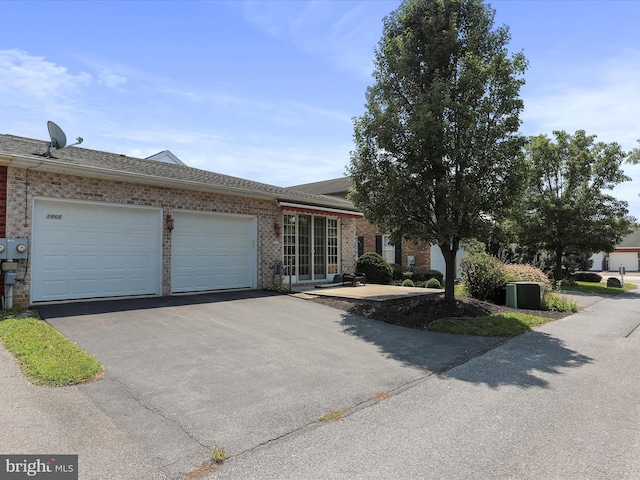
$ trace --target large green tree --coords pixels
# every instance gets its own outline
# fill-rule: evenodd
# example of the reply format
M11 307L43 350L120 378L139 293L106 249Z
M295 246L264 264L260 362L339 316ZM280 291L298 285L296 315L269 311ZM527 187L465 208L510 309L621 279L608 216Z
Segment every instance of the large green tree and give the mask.
M572 135L564 131L554 131L554 141L544 135L532 137L526 148L526 157L529 169L529 187L523 198L520 222L521 229L520 242L525 245L555 252L554 278L562 279L562 256L569 253L591 253L601 251L611 252L624 235L630 233L634 219L628 215L627 202L618 200L609 193L619 183L630 180L621 169L622 164L628 156L617 143L596 142L596 135L586 135L582 129Z
M454 301L455 259L461 240L485 237L491 221L498 218L518 193L523 178L521 152L526 140L518 132L523 103L519 96L527 61L522 53L510 55L506 47L510 39L507 26L494 27L494 10L480 0L407 0L383 20L383 35L375 52L374 84L366 90L366 112L354 121L355 146L348 171L354 181L350 197L370 221L391 234L394 243L403 238L440 246L446 263L445 299Z

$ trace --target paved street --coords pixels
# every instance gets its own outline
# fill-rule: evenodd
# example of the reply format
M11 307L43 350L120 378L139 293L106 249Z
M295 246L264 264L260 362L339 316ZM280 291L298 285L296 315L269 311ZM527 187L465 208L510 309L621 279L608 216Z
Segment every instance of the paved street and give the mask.
M456 479L635 479L640 477L640 373L637 363L640 347L640 311L637 293L593 303L583 312L550 324L513 340L442 375L425 379L413 387L372 407L357 411L342 420L309 428L264 446L227 463L210 478L223 479L395 479L405 478Z

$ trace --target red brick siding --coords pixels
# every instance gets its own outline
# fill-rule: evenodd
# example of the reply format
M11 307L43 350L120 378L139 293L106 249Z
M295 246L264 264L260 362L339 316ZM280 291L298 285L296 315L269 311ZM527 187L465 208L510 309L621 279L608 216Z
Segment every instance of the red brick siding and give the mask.
M6 238L7 216L7 166L0 166L0 238ZM0 273L0 295L4 295L4 275Z
M411 255L415 256L416 260L415 267L423 267L430 268L430 246L425 247L412 242L402 241L402 265L407 267L407 256ZM364 253L376 251L375 237L383 234L378 227L372 224L363 218L356 221L356 236L364 238Z

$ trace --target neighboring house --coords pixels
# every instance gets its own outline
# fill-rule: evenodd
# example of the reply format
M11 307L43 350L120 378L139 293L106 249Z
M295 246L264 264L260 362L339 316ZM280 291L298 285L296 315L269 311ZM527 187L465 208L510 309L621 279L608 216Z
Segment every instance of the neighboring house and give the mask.
M403 241L397 245L391 245L390 236L385 232L381 232L378 227L368 222L364 217L356 222L357 245L355 247L358 257L366 252L376 252L383 256L389 263L395 263L405 266L412 265L416 267L433 268L431 259L432 249L428 246L420 246L413 242ZM334 179L288 187L293 190L314 194L319 194L342 198L346 198L351 187L351 177L342 177ZM437 254L442 256L438 249Z
M166 150L146 158L149 160L152 160L179 165L186 166L181 160L168 150Z
M282 261L292 283L328 281L337 273L355 271L356 221L363 216L345 199L301 192L184 166L177 158L168 152L162 152L158 161L75 147L52 150L54 159L43 156L49 142L0 134L0 238L28 238L29 244L28 259L18 261L17 281L13 289L13 304L21 305L43 302L150 295L154 296L233 289L269 289Z
M596 271L619 271L620 266L624 266L626 271L631 272L635 272L640 271L640 229L637 229L622 240L611 253L601 252L595 254L590 258L594 261L591 270Z

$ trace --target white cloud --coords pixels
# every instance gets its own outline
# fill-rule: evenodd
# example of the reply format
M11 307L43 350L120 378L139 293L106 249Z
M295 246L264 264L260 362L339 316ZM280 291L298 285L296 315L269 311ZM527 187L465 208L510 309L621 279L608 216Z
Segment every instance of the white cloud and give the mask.
M531 134L543 133L550 134L552 130L565 130L571 132L580 129L598 136L598 140L609 142L617 141L626 149L634 148L640 136L640 124L637 119L640 108L640 98L637 80L640 76L640 51L626 50L622 55L591 65L590 74L567 69L562 78L553 77L547 82L538 82L533 89L528 87L524 95L525 105L523 116L526 133Z
M127 82L127 78L111 73L104 72L99 75L99 84L104 85L110 88L115 88Z
M46 60L42 57L32 56L21 50L0 50L0 102L15 102L54 99L66 98L73 94L78 88L85 87L91 84L92 76L85 72L74 75L68 72L66 68Z
M336 2L320 1L296 2L246 2L244 10L245 19L273 37L286 37L300 50L326 58L341 70L352 71L364 77L370 77L373 69L374 48L380 39L382 32L382 18L396 8L400 2L395 0L373 2L349 1Z

